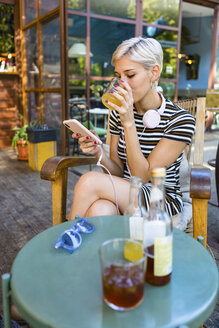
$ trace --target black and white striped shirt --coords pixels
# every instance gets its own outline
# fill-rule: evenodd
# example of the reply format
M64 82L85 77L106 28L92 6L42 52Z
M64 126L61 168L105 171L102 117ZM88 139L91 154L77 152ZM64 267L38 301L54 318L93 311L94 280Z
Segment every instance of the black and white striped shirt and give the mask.
M144 131L143 118L143 114L138 114L134 107L134 117L138 136L140 145L143 154L146 159L153 149L162 138L185 142L190 145L195 129L195 119L190 113L170 101L166 99L166 106L161 118L159 125L153 129L146 128ZM182 195L180 191L179 176L179 170L182 157L182 153L171 166L167 168L166 173L165 187L166 189L166 209L170 216L172 216L182 211L183 204L182 201ZM109 125L111 134L120 136L118 147L118 155L124 165L124 178L130 178L129 172L126 163L126 145L125 145L123 128L121 124L119 113L115 110L110 113ZM146 208L149 208L149 200L151 187L151 183L150 181L146 184L142 186L145 200Z

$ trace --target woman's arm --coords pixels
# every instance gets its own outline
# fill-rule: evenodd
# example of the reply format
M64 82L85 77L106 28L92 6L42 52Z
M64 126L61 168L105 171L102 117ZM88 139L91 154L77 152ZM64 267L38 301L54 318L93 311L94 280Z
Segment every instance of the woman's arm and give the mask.
M111 174L119 177L123 177L123 164L119 158L118 156L117 149L119 140L119 136L112 135L111 137L110 148L110 158L102 146L98 145L88 137L81 137L76 134L71 135L73 138L77 138L80 145L81 150L86 154L89 154L94 155L98 161L100 157L102 154L101 164L105 166L110 172ZM94 131L91 132L95 133Z

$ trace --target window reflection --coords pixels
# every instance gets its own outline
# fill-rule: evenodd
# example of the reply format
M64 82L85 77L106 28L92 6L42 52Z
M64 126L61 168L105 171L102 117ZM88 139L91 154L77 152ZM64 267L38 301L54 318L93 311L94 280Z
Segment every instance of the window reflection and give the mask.
M60 43L59 22L59 18L55 18L54 20L50 21L42 26L42 41L43 63L43 86L46 87L55 88L60 87Z
M114 76L114 69L111 65L111 59L112 55L116 48L121 42L134 36L135 30L135 26L131 24L127 24L113 21L109 21L97 19L91 19L91 51L93 56L90 58L91 64L91 75L96 76Z
M27 83L26 87L29 88L35 88L39 87L39 74L38 47L36 31L36 27L34 26L24 31L25 49L24 53L25 59L27 78Z
M85 17L83 17L75 15L69 15L68 18L68 45L69 71L69 75L72 76L85 76L85 67L86 47L85 43L86 29L86 21Z
M23 0L23 7L22 5L23 11L23 16L22 14L23 21L23 25L25 25L30 22L37 18L37 1L35 0Z
M68 8L70 9L82 11L85 11L86 7L86 0L68 0Z
M84 100L86 97L86 80L84 79L80 80L76 79L71 79L70 77L69 82L69 98L79 99L83 98Z
M134 0L121 0L123 1L115 0L110 0L112 1L104 0L91 0L91 12L101 14L119 17L135 19L136 15L136 7L135 9L136 4Z
M97 81L91 80L90 89L90 104L91 108L106 108L103 104L101 98L105 89L106 89L109 83L109 81Z
M34 123L32 122L36 122L40 117L40 108L39 93L29 92L31 93L27 93L27 98L28 116L28 121Z
M58 7L59 5L59 0L40 0L40 15L41 15L45 14L54 9Z
M62 124L61 117L61 95L56 93L44 93L44 101L43 99L44 107L44 123L48 125L48 127L57 129L56 130L57 142L57 154L60 155L61 153L61 128Z
M143 0L143 21L156 24L174 26L178 26L178 21L179 5L180 1L178 0L159 0L161 1L153 0ZM152 34L151 37L153 37Z
M168 98L168 99L173 101L174 97L175 89L175 83L173 82L159 82L159 86L161 86L163 90L163 93L164 97Z
M175 78L176 76L176 72L177 52L177 43L178 33L174 31L170 31L162 29L158 29L160 30L156 38L159 41L163 49L164 56L163 61L163 69L161 74L161 78ZM148 30L146 26L144 27L143 28L143 36L146 37L151 37L147 34Z

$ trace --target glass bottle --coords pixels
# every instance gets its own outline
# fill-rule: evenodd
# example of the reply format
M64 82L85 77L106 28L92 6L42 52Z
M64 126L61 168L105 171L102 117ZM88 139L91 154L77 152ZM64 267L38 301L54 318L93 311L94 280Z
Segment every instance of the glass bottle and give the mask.
M136 240L143 242L144 223L143 220L146 214L146 209L144 205L143 206L142 191L142 179L139 177L132 176L130 180L129 202L129 204L124 214L125 215L129 216L129 230L130 238Z
M148 211L144 221L144 250L147 255L147 267L145 279L149 284L160 286L167 284L171 280L172 266L172 223L171 219L165 210L165 187L164 183L166 175L166 168L154 168L151 172L151 179L152 183L150 205L149 211Z

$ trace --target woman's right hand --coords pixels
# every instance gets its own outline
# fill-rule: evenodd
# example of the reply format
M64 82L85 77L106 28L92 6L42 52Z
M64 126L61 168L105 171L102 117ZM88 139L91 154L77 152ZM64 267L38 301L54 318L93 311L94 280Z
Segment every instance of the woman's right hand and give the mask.
M74 133L73 132L72 137L78 139L78 142L80 146L80 148L84 154L90 154L99 157L99 156L101 152L101 146L97 144L97 142L93 140L92 139L91 137L87 136L82 136L78 133ZM91 132L95 134L98 138L98 136L95 131L91 130Z

